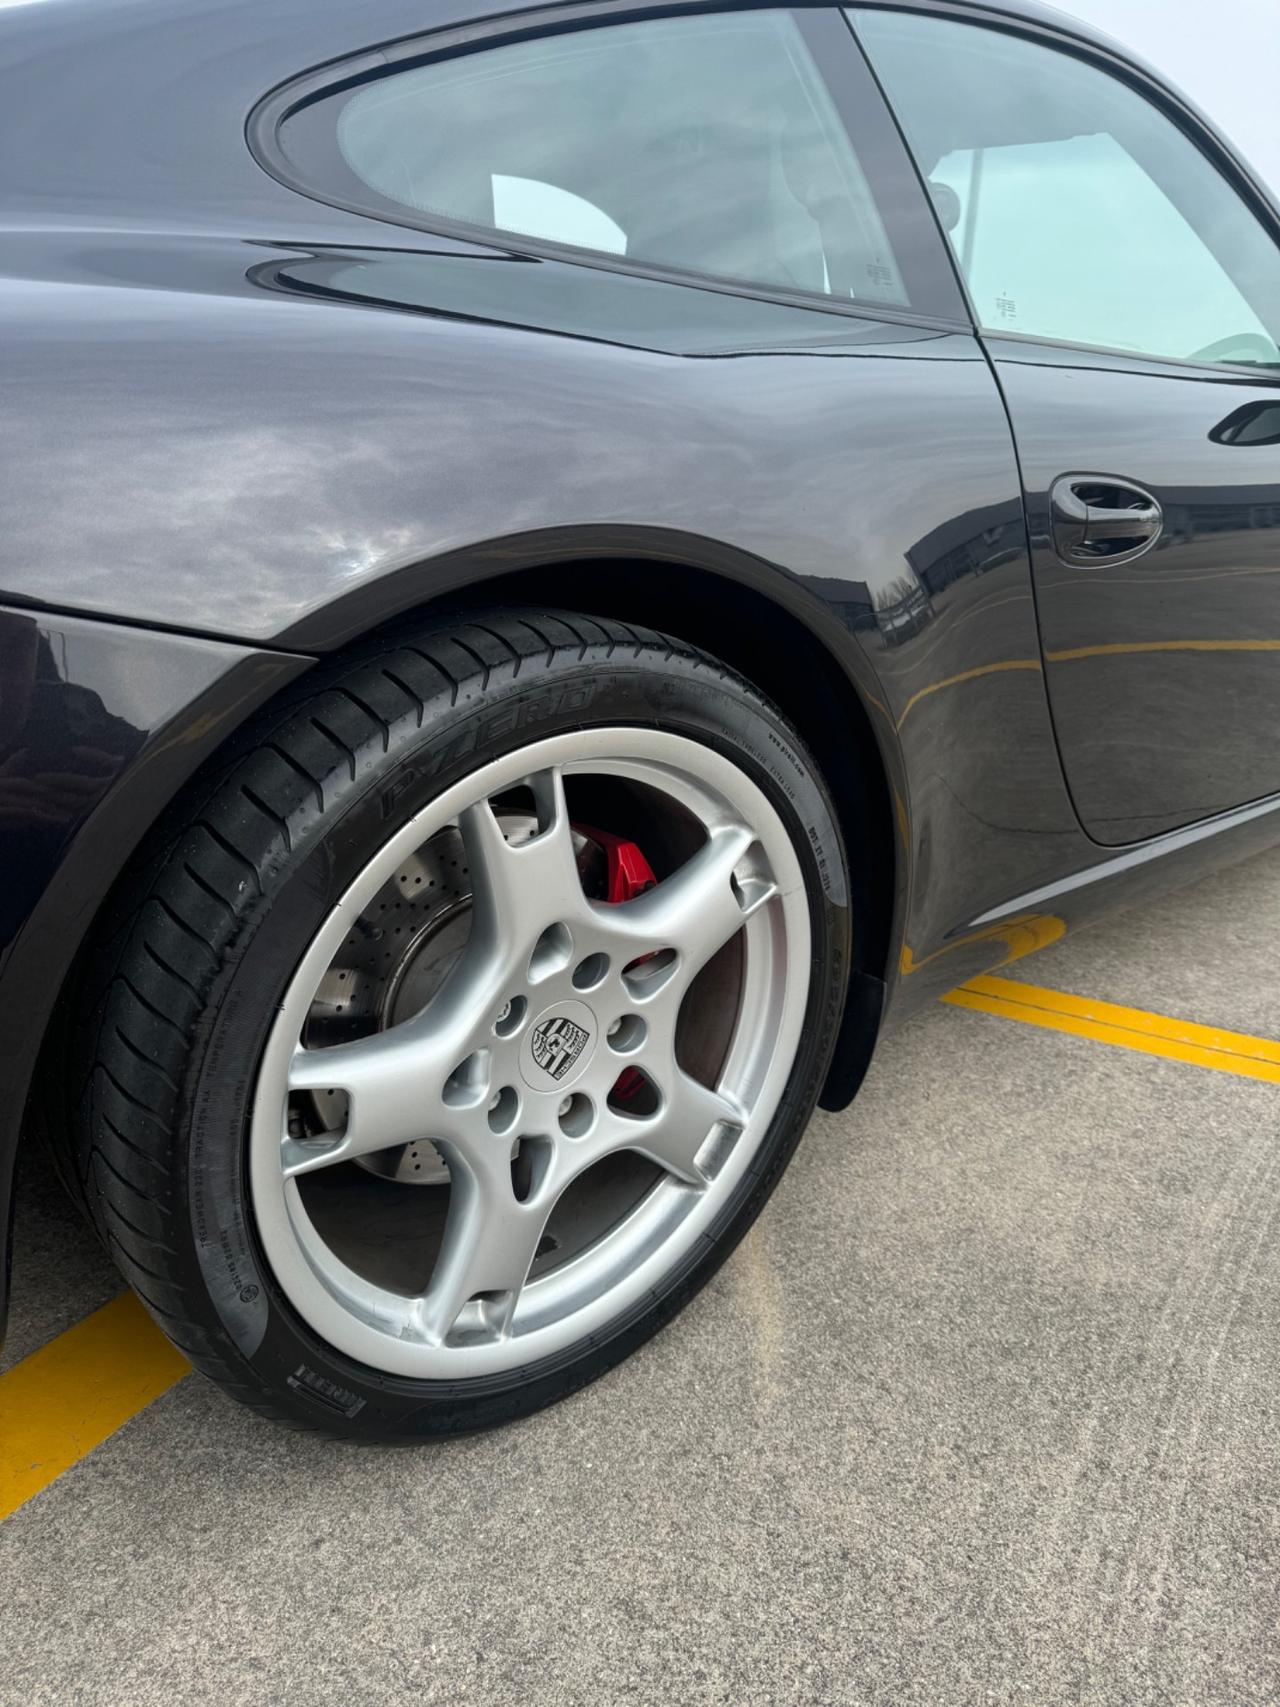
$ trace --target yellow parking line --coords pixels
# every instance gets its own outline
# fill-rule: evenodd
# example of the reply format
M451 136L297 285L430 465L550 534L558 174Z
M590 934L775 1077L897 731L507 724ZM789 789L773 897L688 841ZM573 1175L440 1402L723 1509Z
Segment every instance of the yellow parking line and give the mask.
M20 1362L0 1378L0 1520L10 1515L188 1373L191 1365L169 1344L131 1293L118 1297Z
M1280 1084L1280 1043L1098 1000L1094 1000L1002 978L980 976L942 998L950 1004L1211 1069Z
M190 1364L162 1335L133 1295L125 1293L60 1335L0 1377L0 1519L9 1516L190 1372ZM1280 1084L1280 1043L993 976L981 976L942 998L957 1006L1203 1067Z

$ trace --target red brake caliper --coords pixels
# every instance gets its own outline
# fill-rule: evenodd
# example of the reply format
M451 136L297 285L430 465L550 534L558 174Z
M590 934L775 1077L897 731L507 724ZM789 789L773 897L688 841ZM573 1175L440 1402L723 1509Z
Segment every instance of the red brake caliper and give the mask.
M606 864L606 884L604 900L612 905L632 899L656 884L656 878L646 858L636 843L575 821L573 829L604 852Z
M647 859L636 842L576 822L573 828L604 852L606 866L605 902L612 904L628 901L655 886L657 880ZM634 1068L627 1068L622 1072L613 1089L612 1099L626 1103L644 1087L644 1077Z

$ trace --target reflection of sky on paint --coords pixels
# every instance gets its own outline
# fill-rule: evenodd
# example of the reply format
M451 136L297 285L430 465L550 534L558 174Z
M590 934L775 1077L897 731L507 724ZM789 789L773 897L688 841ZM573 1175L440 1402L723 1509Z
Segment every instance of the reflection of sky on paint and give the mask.
M53 619L49 621L56 667L63 680L80 683L99 695L108 716L122 718L141 732L168 717L211 685L219 673L241 654L235 646L167 634L150 646L140 641L138 634L101 624L85 625ZM101 744L91 728L85 738L89 746Z
M1267 338L1263 327L1213 256L1151 179L1109 135L1096 135L984 150L978 216L970 233L973 151L945 155L930 176L956 190L962 212L952 238L967 257L966 275L982 322L993 328L1177 356L1190 356L1229 333ZM1098 264L1098 256L1123 254L1124 269Z
M9 588L89 609L119 609L122 592L153 621L263 639L346 590L403 566L422 564L422 597L433 590L432 558L502 532L585 523L650 524L719 539L808 574L875 581L878 567L950 516L1003 494L996 446L1007 448L1007 428L980 361L954 364L944 406L932 360L892 358L887 347L786 362L760 357L695 361L567 339L270 295L204 299L208 312L192 326L164 292L102 291L93 323L81 319L74 291L13 285L40 291L41 339L8 352L10 407L0 414L0 464L8 473L2 522ZM962 340L906 337L911 354L970 353ZM877 399L867 413L849 407L861 387ZM851 540L849 514L864 518ZM876 504L866 503L873 466ZM48 384L50 358L62 383Z
M1182 88L1243 152L1276 192L1280 192L1280 127L1277 123L1277 83L1280 78L1280 50L1277 46L1278 0L1215 0L1211 6L1200 0L1056 0L1059 9L1081 18L1131 48Z

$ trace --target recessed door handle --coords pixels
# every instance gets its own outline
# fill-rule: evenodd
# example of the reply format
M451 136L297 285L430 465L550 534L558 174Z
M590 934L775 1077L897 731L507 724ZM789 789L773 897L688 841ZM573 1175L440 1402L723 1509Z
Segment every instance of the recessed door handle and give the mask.
M1091 475L1067 475L1055 482L1051 494L1053 542L1060 558L1075 564L1094 564L1132 559L1151 547L1159 536L1164 522L1159 502L1146 490L1112 476Z

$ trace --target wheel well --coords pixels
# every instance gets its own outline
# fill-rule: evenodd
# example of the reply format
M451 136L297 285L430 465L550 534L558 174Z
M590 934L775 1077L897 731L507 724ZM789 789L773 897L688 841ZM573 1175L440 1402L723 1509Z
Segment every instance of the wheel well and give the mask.
M679 564L609 558L513 572L482 582L447 602L461 612L517 604L581 611L585 614L634 621L677 635L722 659L770 697L796 727L817 762L831 792L850 859L854 889L855 967L882 980L888 963L895 892L894 814L882 757L863 701L833 655L801 620L762 593L708 571ZM388 631L402 630L411 617L400 615ZM442 607L437 601L422 612L436 619Z
M889 953L895 884L893 817L885 772L870 721L858 693L820 640L796 617L763 594L706 571L673 564L611 559L515 571L474 585L463 593L429 601L320 660L254 713L223 747L211 754L160 815L102 901L65 976L26 1103L28 1125L56 1117L50 1104L59 1097L71 999L102 941L104 924L118 914L142 854L181 813L193 790L207 788L209 775L226 767L268 718L313 692L320 676L402 633L415 622L438 623L500 605L540 606L640 622L675 634L724 660L771 698L797 728L828 783L851 860L855 971L883 980Z

